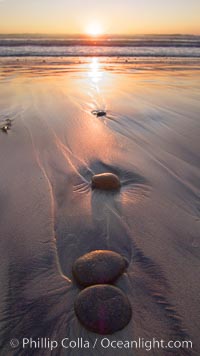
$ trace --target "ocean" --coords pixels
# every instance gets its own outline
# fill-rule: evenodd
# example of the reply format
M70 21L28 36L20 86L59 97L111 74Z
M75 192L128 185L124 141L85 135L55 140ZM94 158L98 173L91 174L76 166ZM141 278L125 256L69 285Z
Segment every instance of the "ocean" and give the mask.
M93 56L114 57L171 57L200 58L200 36L194 35L158 35L124 36L120 35L110 36L107 35L96 38L92 38L87 36L80 36L76 35L72 36L63 36L25 35L0 35L0 56L3 57L79 57Z

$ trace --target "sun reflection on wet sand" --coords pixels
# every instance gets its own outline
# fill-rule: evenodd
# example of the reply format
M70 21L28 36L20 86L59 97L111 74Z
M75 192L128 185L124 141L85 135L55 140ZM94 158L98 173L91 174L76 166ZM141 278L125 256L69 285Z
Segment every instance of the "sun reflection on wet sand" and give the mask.
M91 62L89 64L89 71L88 76L91 78L92 82L97 83L102 79L103 75L103 71L101 70L101 66L98 58L97 57L93 57L91 60Z

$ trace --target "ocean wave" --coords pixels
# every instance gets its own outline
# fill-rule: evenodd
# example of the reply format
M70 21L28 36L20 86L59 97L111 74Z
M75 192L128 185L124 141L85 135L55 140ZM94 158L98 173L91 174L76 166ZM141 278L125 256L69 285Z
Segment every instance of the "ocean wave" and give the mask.
M115 56L124 57L194 57L200 57L200 36L185 35L129 36L102 36L98 38L93 38L86 36L65 36L15 35L0 35L0 56L3 57L33 57L53 57L86 56L107 56L111 57Z
M69 57L94 56L125 57L185 57L200 58L200 48L182 47L119 47L109 47L91 46L70 46L66 47L62 46L24 46L16 47L2 46L0 49L0 57L33 57L31 56L40 57Z
M16 36L12 35L0 35L0 47L5 46L11 47L30 46L58 47L79 46L85 46L120 47L193 47L200 48L200 36L184 35L175 35L133 36L104 36L92 38L87 36L41 36L37 35L33 36L20 35Z

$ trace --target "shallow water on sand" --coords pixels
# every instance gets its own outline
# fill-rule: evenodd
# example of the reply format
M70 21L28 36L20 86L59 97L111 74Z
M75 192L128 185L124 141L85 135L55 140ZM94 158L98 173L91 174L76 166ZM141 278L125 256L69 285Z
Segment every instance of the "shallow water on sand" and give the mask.
M3 355L50 355L50 350L10 349L9 340L14 337L20 340L24 337L35 339L45 337L58 341L66 337L75 340L82 337L93 343L97 335L89 332L82 327L75 316L73 305L79 289L72 277L72 263L80 256L92 250L107 249L115 251L126 257L129 262L129 269L115 284L121 288L129 298L133 312L132 320L125 329L109 337L110 340L162 339L166 341L188 339L193 341L196 355L200 352L198 325L200 321L199 293L200 243L199 237L200 185L200 140L199 103L200 75L196 63L156 62L149 63L117 61L112 63L105 59L92 58L85 60L71 60L67 63L20 61L1 61L0 82L0 122L9 118L13 120L11 129L7 134L0 131L0 183L1 279L2 283L0 307L1 315L1 334ZM95 349L55 349L51 355L144 355L144 350L119 349L103 349L99 343ZM92 175L110 171L118 175L122 183L121 191L114 193L91 190L90 184ZM90 112L97 109L106 110L106 117L96 117ZM167 355L168 351L150 350L149 355ZM187 354L186 350L175 350L175 355Z

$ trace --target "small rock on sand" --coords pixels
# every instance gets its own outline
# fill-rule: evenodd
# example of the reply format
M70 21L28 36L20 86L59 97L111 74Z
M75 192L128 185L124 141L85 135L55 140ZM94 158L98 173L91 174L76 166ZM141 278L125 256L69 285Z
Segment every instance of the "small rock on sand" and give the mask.
M112 334L124 328L128 324L130 320L132 315L132 311L130 303L128 299L124 293L118 288L113 286L107 285L94 285L96 286L89 287L80 292L75 301L74 307L77 317L82 325L89 330L96 333L101 334Z
M6 119L6 120L0 123L0 128L3 132L7 133L8 131L11 127L11 120L10 119Z
M94 188L104 190L115 190L120 189L121 185L120 181L118 176L112 173L101 173L103 174L98 174L93 176L92 179L92 188Z
M93 109L92 114L98 116L96 117L106 116L106 111L102 110L94 110Z
M74 263L73 268L73 274L78 283L83 286L88 286L96 284L102 284L111 283L115 281L126 269L128 264L124 257L117 253L112 251L106 250L97 250L86 254L77 259Z
M0 129L4 132L7 133L8 129L9 129L7 125L4 126Z

